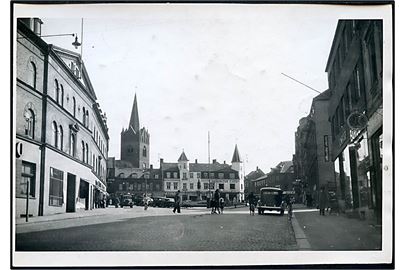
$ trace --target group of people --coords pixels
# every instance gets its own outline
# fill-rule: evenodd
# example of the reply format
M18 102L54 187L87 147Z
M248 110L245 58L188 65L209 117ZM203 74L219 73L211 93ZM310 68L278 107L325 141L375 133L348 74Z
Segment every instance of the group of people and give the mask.
M211 214L223 214L224 206L225 202L223 197L220 196L220 192L219 189L216 189L214 193L213 200L210 201L211 210Z

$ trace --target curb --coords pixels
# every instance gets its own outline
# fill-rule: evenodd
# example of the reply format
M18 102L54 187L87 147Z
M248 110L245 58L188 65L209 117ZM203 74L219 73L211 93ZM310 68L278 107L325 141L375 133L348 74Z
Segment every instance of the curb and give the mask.
M296 219L294 212L293 215L291 219L293 229L297 244L299 250L311 250L311 245L310 245L306 236L304 232Z

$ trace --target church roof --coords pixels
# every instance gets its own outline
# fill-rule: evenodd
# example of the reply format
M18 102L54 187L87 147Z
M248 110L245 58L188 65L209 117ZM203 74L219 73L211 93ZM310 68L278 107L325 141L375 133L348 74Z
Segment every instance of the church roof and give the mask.
M133 127L133 130L138 131L140 128L139 119L137 103L137 98L135 93L131 115L129 124L129 128Z
M237 145L235 145L235 148L232 159L232 163L237 162L241 162L238 150Z
M178 160L179 161L188 161L188 160L184 152L184 150Z

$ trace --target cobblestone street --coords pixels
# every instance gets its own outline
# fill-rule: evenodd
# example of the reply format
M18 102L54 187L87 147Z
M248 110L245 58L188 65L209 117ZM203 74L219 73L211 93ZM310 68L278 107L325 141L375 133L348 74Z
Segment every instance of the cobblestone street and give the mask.
M118 221L59 229L55 229L25 233L16 234L16 251L77 251L81 250L94 251L227 251L242 250L246 251L285 250L296 250L296 244L292 228L288 221L286 216L270 215L259 215L251 216L244 210L238 210L219 215L210 215L205 213L165 216L143 216L135 218L122 219Z

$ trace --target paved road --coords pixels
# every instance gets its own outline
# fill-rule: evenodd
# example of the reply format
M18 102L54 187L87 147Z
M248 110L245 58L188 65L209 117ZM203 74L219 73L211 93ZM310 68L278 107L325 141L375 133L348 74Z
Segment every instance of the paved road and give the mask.
M222 215L197 214L160 216L145 216L134 218L121 219L113 222L86 225L59 229L55 229L25 233L17 233L16 238L16 251L23 251L156 251L221 251L296 250L297 248L292 228L286 216L270 215L261 215L249 216L248 211L230 211Z

